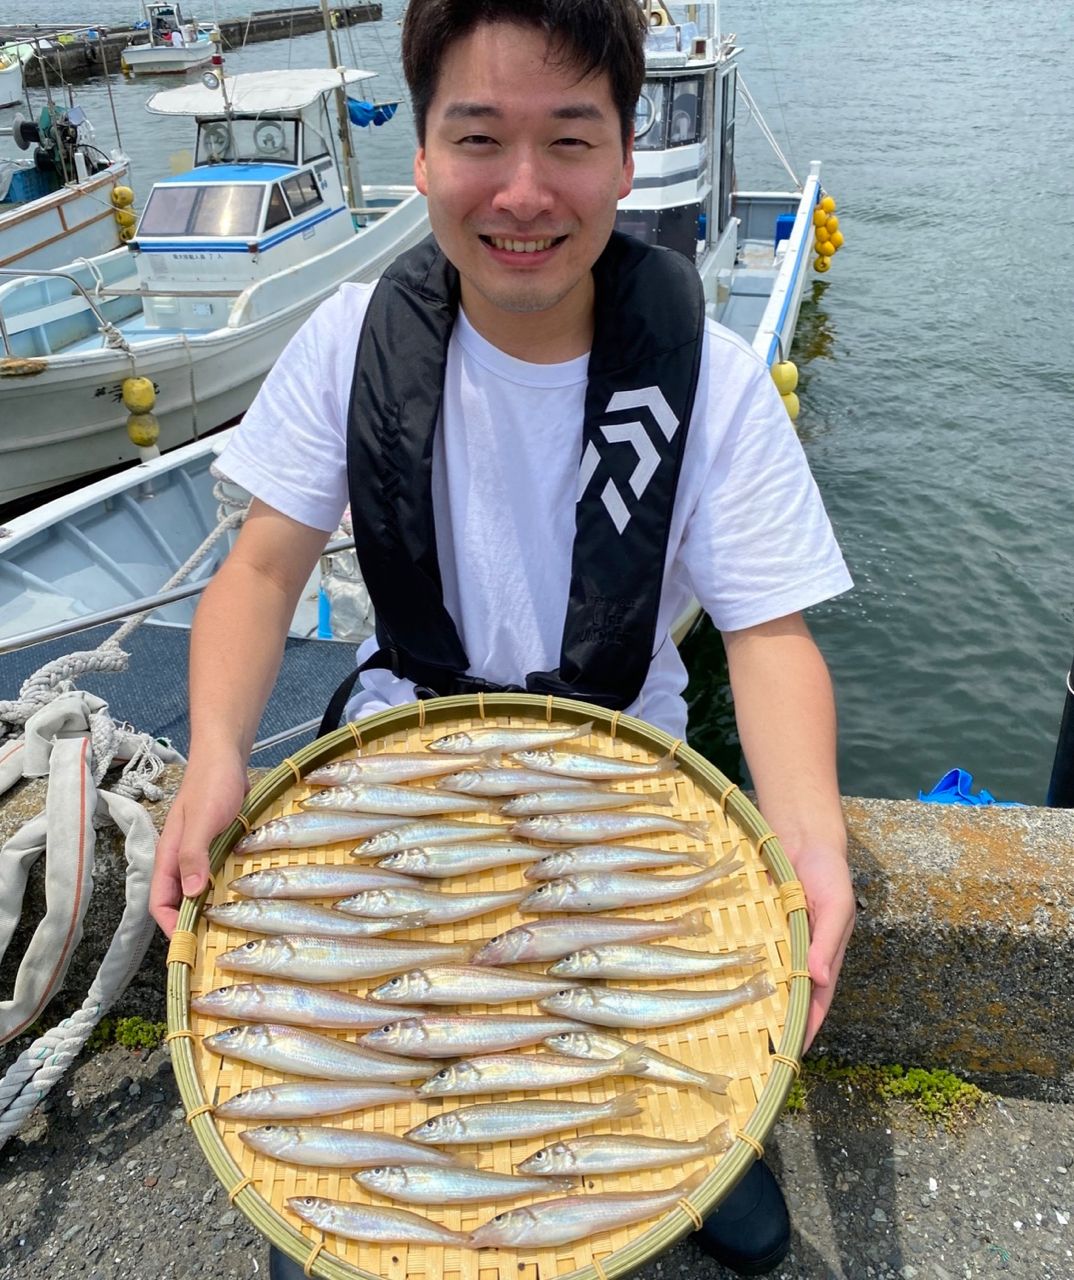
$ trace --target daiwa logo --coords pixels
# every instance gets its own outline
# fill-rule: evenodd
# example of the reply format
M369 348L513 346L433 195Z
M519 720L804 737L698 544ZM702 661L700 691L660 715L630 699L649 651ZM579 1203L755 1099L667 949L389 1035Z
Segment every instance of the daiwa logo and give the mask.
M640 500L659 465L660 456L642 420L602 425L600 431L608 445L630 444L637 455L637 464L628 482L635 499ZM606 409L607 413L639 409L646 409L669 443L680 424L658 387L648 387L636 391L618 392L613 395ZM632 517L627 502L613 479L608 478L602 492L602 501L617 530L621 535ZM602 450L591 440L587 445L581 461L578 490L579 500L586 491L601 461Z

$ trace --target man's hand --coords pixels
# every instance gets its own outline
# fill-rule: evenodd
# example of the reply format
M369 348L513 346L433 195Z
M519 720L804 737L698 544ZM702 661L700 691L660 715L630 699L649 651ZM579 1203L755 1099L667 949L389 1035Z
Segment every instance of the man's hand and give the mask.
M808 1050L831 1005L846 948L855 923L855 902L849 869L843 851L802 852L790 858L806 895L811 937L808 961L813 987L802 1054Z

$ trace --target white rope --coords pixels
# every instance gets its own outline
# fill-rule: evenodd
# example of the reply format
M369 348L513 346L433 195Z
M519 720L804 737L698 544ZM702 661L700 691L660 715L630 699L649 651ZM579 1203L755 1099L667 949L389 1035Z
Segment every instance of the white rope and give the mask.
M81 1009L35 1040L10 1067L0 1082L0 1147L23 1127L36 1107L63 1075L71 1061L78 1055L98 1023L103 1012L100 1001L87 999Z
M798 190L802 190L803 185L795 173L788 160L762 114L747 86L740 68L737 74L738 90L746 103L751 116Z

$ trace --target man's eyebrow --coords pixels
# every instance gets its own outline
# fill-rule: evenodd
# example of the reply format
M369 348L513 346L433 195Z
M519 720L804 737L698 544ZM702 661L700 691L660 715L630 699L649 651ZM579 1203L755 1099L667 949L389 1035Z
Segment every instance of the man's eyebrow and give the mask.
M452 103L445 109L444 118L448 120L489 118L496 119L502 118L503 112L494 105L477 102L460 101ZM559 120L587 120L597 122L604 120L604 114L597 105L590 103L565 104L549 112L551 118Z

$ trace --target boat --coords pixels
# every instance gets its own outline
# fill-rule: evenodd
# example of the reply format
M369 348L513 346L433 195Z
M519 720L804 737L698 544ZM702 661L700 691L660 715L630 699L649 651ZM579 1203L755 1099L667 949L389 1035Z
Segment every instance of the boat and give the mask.
M213 28L206 24L186 21L178 2L149 2L143 4L148 42L132 42L125 47L121 56L121 67L124 72L138 75L151 74L180 74L209 64L217 50L213 37Z
M287 341L318 304L346 281L373 281L393 259L429 232L425 201L412 185L363 185L350 152L340 156L337 130L329 116L329 97L373 77L363 70L318 68L248 73L157 92L146 105L154 113L194 117L197 130L194 169L156 182L128 242L120 249L0 284L0 340L6 377L0 378L0 504L140 457L138 447L175 448L242 415ZM133 378L152 391L139 412L124 391ZM132 411L140 418L135 436L128 435ZM146 438L145 409L155 414Z
M23 62L27 55L25 46L5 45L0 47L0 107L7 107L21 102L23 97Z

